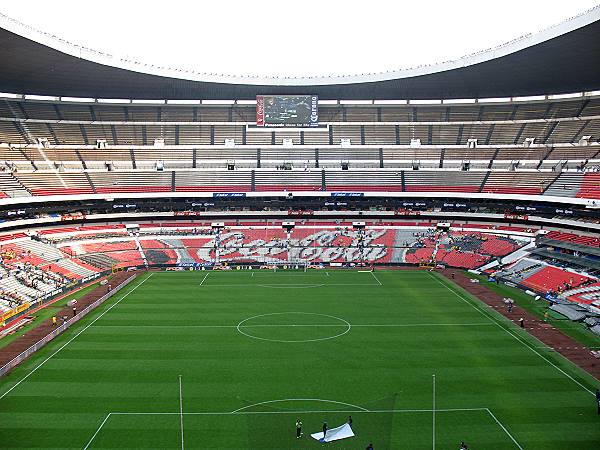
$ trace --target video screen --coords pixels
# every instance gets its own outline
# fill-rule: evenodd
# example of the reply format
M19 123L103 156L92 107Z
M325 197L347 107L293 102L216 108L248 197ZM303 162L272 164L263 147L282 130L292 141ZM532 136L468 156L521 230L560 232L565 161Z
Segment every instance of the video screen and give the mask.
M276 95L278 96L257 96L256 117L256 122L257 126L268 127L318 127L318 96L314 95L292 96Z

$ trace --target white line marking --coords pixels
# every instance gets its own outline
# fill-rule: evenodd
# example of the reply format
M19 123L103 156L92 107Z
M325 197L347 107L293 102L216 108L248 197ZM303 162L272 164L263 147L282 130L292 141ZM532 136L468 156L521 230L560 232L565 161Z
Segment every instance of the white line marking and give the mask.
M436 444L436 381L435 374L433 374L433 382L432 380L433 386L433 390L432 398L433 396L432 404L433 402L432 409L432 449L435 450Z
M348 403L331 400L315 398L290 398L286 399L279 399L266 401L253 404L242 407L235 410L230 413L233 414L241 412L245 410L253 407L267 404L287 402L298 401L314 401L326 403L330 403L339 405L352 407L364 412L369 412L369 410L360 406Z
M292 312L284 312L261 314L247 318L238 323L237 327L237 331L241 334L254 339L265 341L274 342L291 343L314 342L328 340L343 336L351 330L352 326L351 324L342 318L325 314L305 312L299 312L296 311ZM283 315L284 314L295 314L319 316L337 320L341 322L345 325L346 329L339 333L331 336L321 338L313 339L289 340L272 339L256 336L243 331L242 328L247 328L243 324L248 321L257 318L271 316Z
M382 284L378 278L376 276L374 272L374 271L369 272L371 273L371 274L378 283L380 287L381 285L382 287Z
M497 418L492 412L490 409L486 408L487 411L496 422L503 430L509 437L520 450L523 450L523 448L516 440L500 421Z
M0 396L0 400L1 400L30 376L35 372L48 361L52 358L68 345L75 339L94 324L97 321L113 308L119 304L120 302L144 283L155 273L153 271L149 276L124 295L107 309L103 312L85 327L82 329L64 344L43 361L20 380L8 390Z
M183 415L204 415L211 416L230 415L235 414L240 415L263 414L288 414L311 413L340 413L359 414L363 413L367 414L378 413L431 413L433 409L410 409L388 410L365 410L365 411L353 409L354 410L300 410L278 411L244 411L244 410L228 412L184 412ZM111 412L110 415L179 415L179 412ZM436 409L436 413L451 412L487 411L489 408L452 408L448 409Z
M108 413L96 431L88 442L85 446L83 450L87 450L104 425L107 421L111 415L113 413Z
M327 275L325 276L330 277L329 273L327 272L324 273Z
M351 324L352 327L436 327L459 326L457 327L474 326L492 326L496 324L490 322L484 322L480 323L425 323L403 324ZM209 329L214 328L237 328L237 325L191 325L164 324L160 325L101 325L94 327L94 329L107 328L167 328L172 330L179 329L196 328L200 329L205 328ZM243 328L278 327L334 327L347 326L344 324L257 324L255 325L242 325Z
M479 308L466 299L460 294L456 292L437 278L428 272L430 276L464 302L470 306L481 314L486 317L516 340L523 344L527 348L544 360L587 392L592 395L596 394L593 392L547 358L538 352L535 348L518 336L503 326L493 317L483 310ZM543 343L533 336L531 336L541 343ZM572 362L563 357L567 361L572 364ZM509 323L513 323L511 321L507 320ZM556 352L559 356L560 353Z
M231 284L211 284L203 285L204 288L235 288L258 287L270 287L275 286L280 287L292 287L309 286L311 287L316 286L320 287L337 286L369 286L371 287L380 285L373 283L330 283L314 285L312 284L307 285L305 284L285 284L283 283L269 284L233 283Z
M185 446L184 445L184 426L183 415L182 382L182 377L183 376L179 375L179 396L180 414L180 418L181 440L181 449L184 450Z
M287 285L273 284L258 284L255 286L260 287L266 288L285 289L289 289L312 288L316 288L326 286L323 284L295 284L297 285L291 284Z
M211 272L207 272L206 274L200 283L199 286L202 286L205 281L210 273Z

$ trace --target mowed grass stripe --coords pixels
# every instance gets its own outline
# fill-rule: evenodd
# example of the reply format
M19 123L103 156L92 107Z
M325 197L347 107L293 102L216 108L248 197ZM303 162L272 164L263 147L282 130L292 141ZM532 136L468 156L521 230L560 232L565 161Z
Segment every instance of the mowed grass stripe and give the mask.
M330 341L287 344L249 339L230 328L169 328L172 324L205 325L235 324L258 314L295 311L329 314L357 324L465 323L486 322L482 315L431 280L426 272L375 272L383 286L350 286L300 290L247 288L242 291L207 286L213 275L224 279L253 278L236 272L210 274L203 286L199 286L205 272L158 273L79 336L0 403L0 436L9 448L83 448L109 412L174 412L174 424L138 417L109 419L90 447L181 448L178 375L182 374L185 412L226 412L267 400L291 398L323 398L351 403L371 409L431 409L431 374L437 374L437 408L490 408L525 449L561 449L567 435L577 449L600 440L595 411L579 388L496 326L354 327L344 336ZM272 413L268 418L222 417L185 421L185 448L238 448L308 448L315 446L309 439L297 442L293 436L294 417ZM376 448L431 448L431 412L402 418L356 418L357 438L348 445L363 446L363 439L373 440ZM464 438L475 448L498 449L515 448L504 432L485 414L436 416L437 448L451 447ZM325 418L333 425L346 417L342 414L312 413L303 418L308 431L317 431ZM370 273L331 272L329 277L361 277ZM325 405L313 402L302 405L304 410L325 410ZM277 412L298 406L291 402L266 409ZM286 328L262 327L270 333L287 333ZM64 426L55 420L44 420L59 413ZM298 327L309 333L311 327ZM122 324L140 325L120 328Z

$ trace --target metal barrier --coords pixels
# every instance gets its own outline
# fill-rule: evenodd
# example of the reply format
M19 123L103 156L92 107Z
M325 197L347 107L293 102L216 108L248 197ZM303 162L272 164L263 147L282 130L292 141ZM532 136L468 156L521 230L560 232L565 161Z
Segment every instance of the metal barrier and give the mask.
M0 378L8 372L23 361L66 330L72 325L77 322L114 295L121 290L137 277L135 276L127 279L122 283L87 307L45 336L40 340L24 351L0 368Z

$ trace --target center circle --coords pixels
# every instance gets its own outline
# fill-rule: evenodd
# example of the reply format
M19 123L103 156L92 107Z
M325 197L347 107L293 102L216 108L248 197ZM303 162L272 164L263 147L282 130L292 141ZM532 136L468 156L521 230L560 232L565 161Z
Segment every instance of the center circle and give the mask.
M280 312L276 313L270 313L253 316L243 320L237 325L237 332L254 339L273 342L297 343L304 342L312 342L328 340L340 337L349 332L352 324L341 318L327 314L304 312Z

